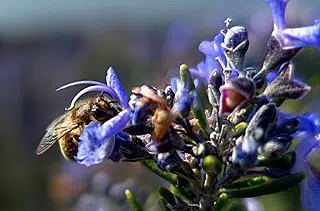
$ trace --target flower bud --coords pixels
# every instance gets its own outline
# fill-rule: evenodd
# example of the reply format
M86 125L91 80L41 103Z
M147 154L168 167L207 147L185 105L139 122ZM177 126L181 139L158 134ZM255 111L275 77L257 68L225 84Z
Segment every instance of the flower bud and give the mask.
M249 79L244 77L240 77L238 78L234 78L229 80L227 83L220 87L221 96L220 99L220 108L219 113L220 115L225 114L231 113L236 107L246 100L248 100L252 99L255 93L255 87L254 83Z
M209 155L204 158L202 165L204 170L210 175L216 175L220 173L222 169L222 164L220 160L216 157L212 155Z

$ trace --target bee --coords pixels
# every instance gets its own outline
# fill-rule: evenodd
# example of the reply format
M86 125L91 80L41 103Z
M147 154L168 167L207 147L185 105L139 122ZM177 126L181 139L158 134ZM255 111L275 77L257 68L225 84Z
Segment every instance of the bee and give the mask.
M154 125L154 129L151 136L152 138L153 139L157 141L162 141L161 140L167 132L172 123L176 118L178 115L177 113L172 111L170 107L168 105L166 98L162 97L157 94L156 90L147 86L143 86L141 87L136 87L131 90L133 94L142 96L143 97L138 100L137 104L146 105L148 105L150 110L152 110L153 115L152 120L152 124Z
M41 155L49 149L59 140L60 149L63 156L68 160L74 161L74 156L76 156L78 151L78 143L80 142L79 138L85 126L94 121L99 123L103 123L107 121L118 114L122 110L120 106L118 101L114 100L112 96L104 92L99 95L93 97L78 101L73 108L67 111L67 112L56 119L49 125L44 136L40 142L36 150L36 155Z

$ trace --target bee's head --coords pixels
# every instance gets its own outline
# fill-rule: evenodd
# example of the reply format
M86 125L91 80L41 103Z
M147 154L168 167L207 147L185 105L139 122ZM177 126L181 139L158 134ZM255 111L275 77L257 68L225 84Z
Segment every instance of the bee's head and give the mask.
M95 98L91 111L92 111L92 114L96 120L100 122L104 122L110 119L118 114L122 110L120 106L119 101L115 100L110 94L104 92Z

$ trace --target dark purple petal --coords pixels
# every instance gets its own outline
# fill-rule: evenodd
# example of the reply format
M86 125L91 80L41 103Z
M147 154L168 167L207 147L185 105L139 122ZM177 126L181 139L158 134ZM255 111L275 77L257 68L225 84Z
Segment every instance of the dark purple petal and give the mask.
M179 163L178 159L174 154L168 153L159 153L158 156L157 167L162 170L165 171L171 171L179 167Z
M253 139L249 138L251 139L241 140L240 140L240 144L237 146L233 152L232 157L232 163L234 164L238 164L243 167L251 167L257 160L258 150L258 146L256 142ZM242 137L239 137L237 141L238 143L239 139L242 139Z
M132 161L130 162L138 161L146 159L149 159L153 157L146 148L132 141L122 141L120 147L120 152L124 157L126 162L127 161Z
M124 90L115 72L112 67L109 67L108 71L107 69L106 81L107 85L113 89L118 96L120 100L120 104L122 108L127 108L128 106L129 98L125 91Z
M216 70L214 70L210 75L209 80L209 84L210 84L217 90L219 90L220 86L224 83L223 82L222 76L220 71Z
M294 44L293 48L294 47L304 47L308 45L320 48L320 19L319 19L315 21L314 25L304 27L294 28L288 28L283 30L283 36L288 39L295 41L290 43Z

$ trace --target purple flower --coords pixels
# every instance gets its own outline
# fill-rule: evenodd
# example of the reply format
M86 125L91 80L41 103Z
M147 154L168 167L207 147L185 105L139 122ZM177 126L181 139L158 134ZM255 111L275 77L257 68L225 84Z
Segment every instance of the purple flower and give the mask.
M157 157L158 157L157 166L160 169L164 171L171 171L179 167L179 161L175 154L170 153L166 152L167 153L159 153Z
M304 181L300 184L301 192L301 201L302 205L305 210L310 210L314 211L320 209L320 200L319 202L320 194L320 167L319 163L320 151L320 128L319 117L314 114L307 114L299 119L302 120L302 124L300 124L305 132L300 141L297 145L296 150L296 162L293 168L293 172L300 172L302 171L306 173L306 177ZM308 126L304 126L305 123Z
M175 92L173 93L177 93L181 92L182 89L183 91L184 86L180 78L176 77L173 77L170 82L172 90Z
M320 21L316 20L314 24L309 26L296 28L288 28L286 23L285 16L285 11L287 4L289 0L266 0L272 11L273 18L274 24L274 29L272 35L278 38L281 44L284 49L288 49L300 47L305 47L309 45L320 48Z
M281 122L288 118L297 118L299 121L299 127L295 134L292 134L296 137L304 135L310 134L313 136L318 136L316 135L320 134L320 126L319 117L317 113L313 112L304 114L305 115L298 115L283 113L281 112L279 116L280 116L280 122Z
M69 108L67 109L72 109L77 100L84 94L94 91L105 92L109 93L114 99L118 100L123 110L115 116L102 124L96 122L92 122L87 125L82 132L81 136L79 137L80 141L78 145L78 152L75 160L79 163L88 166L102 162L106 159L110 159L117 162L121 157L119 153L119 148L120 144L124 139L119 132L125 128L130 118L131 110L128 104L129 98L121 85L117 76L112 67L107 70L106 79L106 84L94 81L79 81L68 84L58 89L59 90L67 88L71 86L82 84L89 84L94 85L81 90L73 99Z
M318 19L316 20L315 20L314 24L309 26L296 28L288 28L284 30L283 31L283 35L289 39L290 39L295 42L296 46L300 46L303 47L307 45L314 46L318 48L320 48L320 20Z
M202 41L199 46L199 51L205 55L205 60L199 63L196 68L192 68L190 69L191 73L200 79L203 83L207 85L209 81L209 77L212 71L216 69L221 71L223 68L220 63L216 58L219 58L223 64L226 64L226 58L224 54L223 47L222 49L221 44L224 40L224 36L221 32L211 41Z

